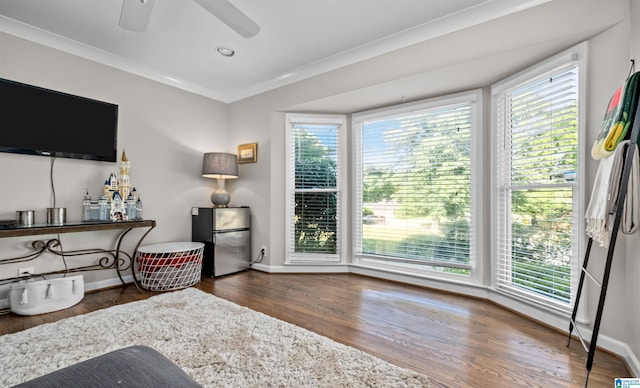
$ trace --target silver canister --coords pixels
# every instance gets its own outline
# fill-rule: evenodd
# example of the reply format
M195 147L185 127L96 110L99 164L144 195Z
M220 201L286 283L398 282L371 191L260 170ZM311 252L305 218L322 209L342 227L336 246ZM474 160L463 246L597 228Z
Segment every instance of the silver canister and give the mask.
M66 208L48 208L46 209L47 219L47 224L60 225L64 224L66 221Z
M32 210L19 210L21 211L16 211L16 219L18 226L31 226L34 224L35 212Z

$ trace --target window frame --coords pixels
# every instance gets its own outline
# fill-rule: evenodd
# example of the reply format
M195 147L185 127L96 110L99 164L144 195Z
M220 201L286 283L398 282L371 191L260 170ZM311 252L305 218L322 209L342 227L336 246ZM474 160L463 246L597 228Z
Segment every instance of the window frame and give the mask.
M352 247L353 265L366 268L378 269L406 274L481 285L484 271L484 266L482 262L484 234L482 224L483 200L483 182L481 174L483 168L482 147L482 133L485 126L483 119L483 93L481 88L457 93L355 113L352 116L352 128L353 144L351 148L353 157L352 162L352 174L354 178L352 185L352 214L353 226ZM408 113L418 110L432 109L465 103L469 103L471 108L470 171L470 223L471 227L470 248L470 272L468 276L443 272L417 266L401 261L386 261L360 253L362 249L362 224L356 221L361 219L362 205L361 199L362 149L363 136L359 128L361 122L374 119Z
M285 191L286 195L285 204L286 219L285 236L285 265L297 265L301 264L312 265L342 264L346 262L345 256L348 234L344 233L347 229L346 200L348 194L345 190L346 186L346 177L347 153L346 134L348 130L346 115L324 114L285 113L286 128L285 169L286 178ZM296 245L293 240L295 236L293 222L295 214L295 165L291 163L293 159L291 153L293 146L293 124L326 124L338 126L337 137L338 150L336 155L337 161L336 189L338 196L336 214L337 218L336 253L332 254L323 253L295 252L292 248Z
M491 240L491 289L499 294L549 312L566 316L570 315L574 301L581 270L582 256L586 245L585 240L585 225L583 219L585 210L586 152L586 123L585 119L586 111L587 59L587 43L584 42L561 52L505 79L491 86L491 229L493 233ZM577 181L575 185L574 204L577 208L574 217L575 223L572 234L576 241L571 268L570 291L570 302L564 307L559 303L552 303L550 299L534 296L523 291L511 290L503 285L498 279L499 261L498 252L500 243L498 230L501 226L499 216L501 211L498 207L499 194L498 179L498 137L501 130L498 127L498 112L497 101L500 95L504 95L506 91L549 72L572 63L578 68L578 108ZM583 298L576 321L586 322L586 311Z

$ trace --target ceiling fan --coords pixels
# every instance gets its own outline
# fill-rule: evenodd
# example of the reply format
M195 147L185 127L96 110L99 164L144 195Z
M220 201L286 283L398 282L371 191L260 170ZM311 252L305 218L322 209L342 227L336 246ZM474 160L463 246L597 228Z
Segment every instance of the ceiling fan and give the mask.
M255 36L260 30L259 26L245 14L227 0L193 0L206 10L244 38L249 38ZM144 32L147 28L155 0L123 0L123 4L120 17L119 24L124 29L137 32Z

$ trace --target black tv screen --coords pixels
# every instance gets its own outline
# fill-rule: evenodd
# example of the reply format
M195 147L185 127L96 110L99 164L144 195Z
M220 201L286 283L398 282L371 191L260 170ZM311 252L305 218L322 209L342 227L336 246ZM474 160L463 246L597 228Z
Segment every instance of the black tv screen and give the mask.
M117 150L117 137L118 105L60 92L18 82L0 78L0 152L5 152L115 162Z

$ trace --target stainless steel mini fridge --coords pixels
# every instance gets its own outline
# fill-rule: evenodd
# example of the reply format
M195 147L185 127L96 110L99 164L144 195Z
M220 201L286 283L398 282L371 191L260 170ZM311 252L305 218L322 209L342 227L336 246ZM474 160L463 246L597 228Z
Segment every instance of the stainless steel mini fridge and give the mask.
M202 274L209 276L220 276L244 270L249 268L251 260L250 207L204 208L193 208L192 210L192 241L204 243Z

